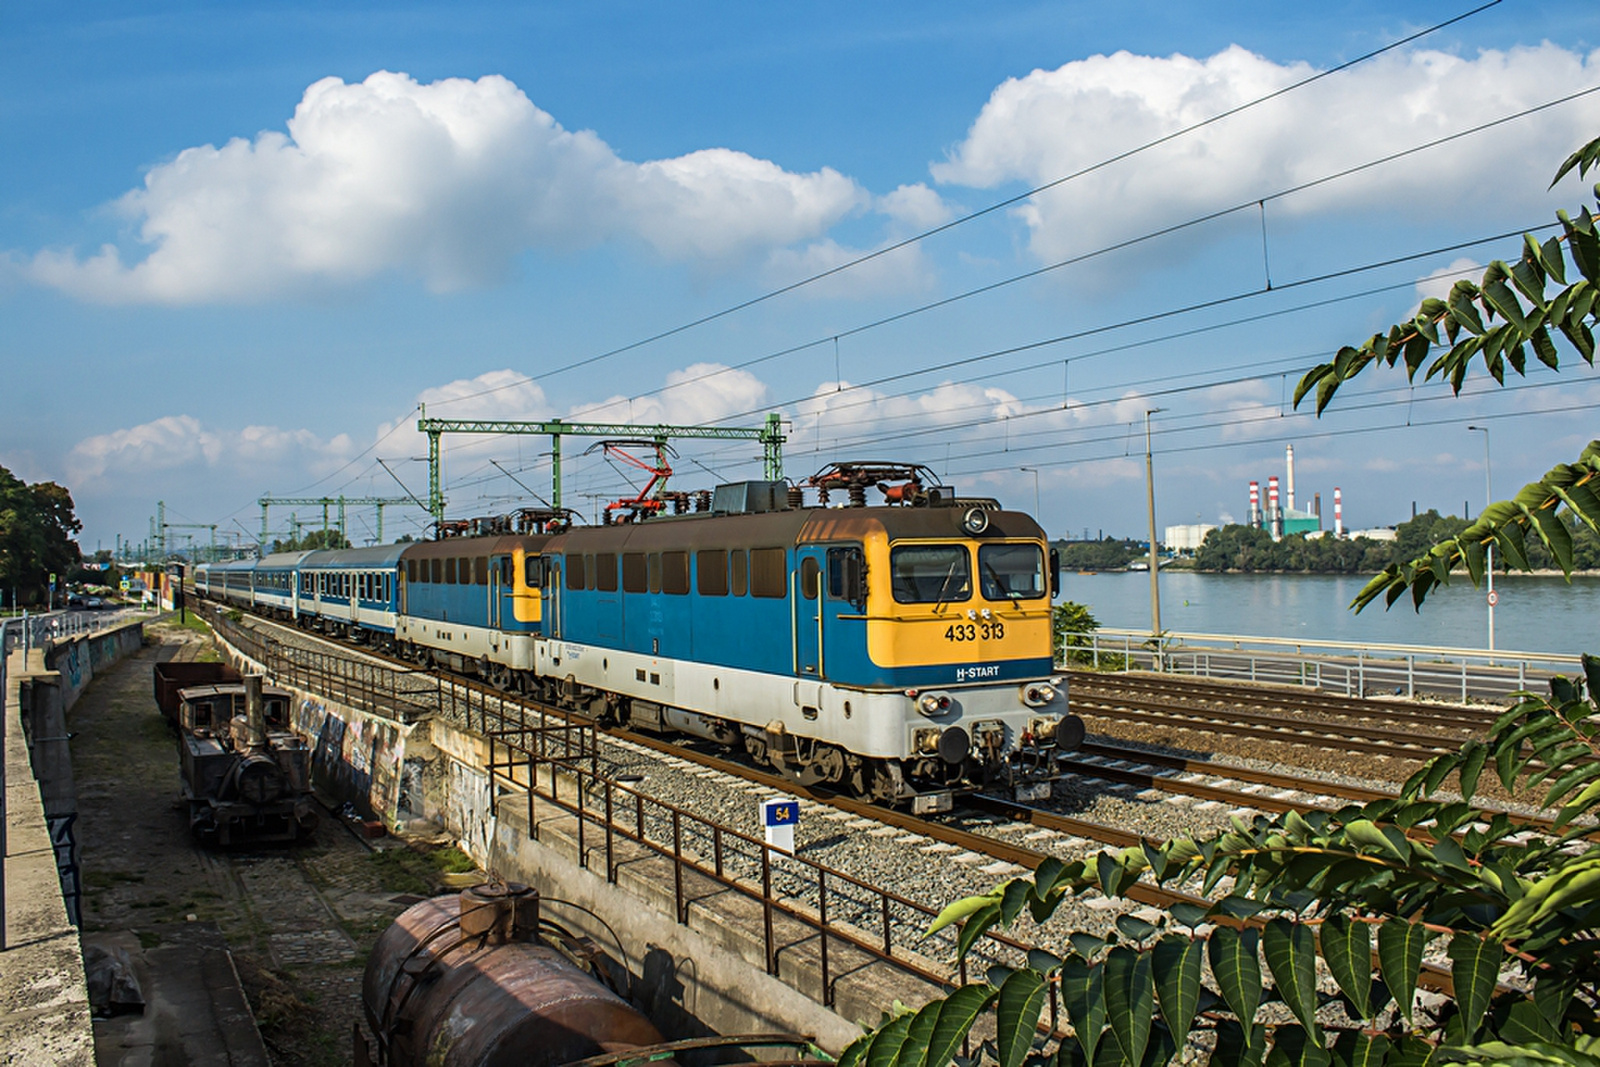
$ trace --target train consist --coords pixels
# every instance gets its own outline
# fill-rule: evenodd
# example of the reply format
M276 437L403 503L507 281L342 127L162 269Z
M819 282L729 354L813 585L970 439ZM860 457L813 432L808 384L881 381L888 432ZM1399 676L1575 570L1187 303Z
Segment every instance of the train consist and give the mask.
M217 663L162 663L155 666L154 681L158 705L177 729L181 781L191 832L202 842L223 847L245 843L294 842L313 834L318 820L310 783L310 748L288 726L289 691L261 685L261 676L242 678L237 671Z
M825 784L925 811L947 806L954 791L1007 783L1026 796L1048 788L1055 754L1078 747L1083 723L1067 713L1064 679L1054 672L1050 613L1056 570L1039 524L988 499L959 498L923 468L886 464L835 464L797 487L778 482L739 482L693 498L677 494L677 514L643 513L637 521L575 527L549 511L449 525L438 540L361 549L283 554L195 568L199 595L396 651L417 662L478 676L499 687L638 728L692 734L740 748L803 784ZM885 502L866 504L875 487Z

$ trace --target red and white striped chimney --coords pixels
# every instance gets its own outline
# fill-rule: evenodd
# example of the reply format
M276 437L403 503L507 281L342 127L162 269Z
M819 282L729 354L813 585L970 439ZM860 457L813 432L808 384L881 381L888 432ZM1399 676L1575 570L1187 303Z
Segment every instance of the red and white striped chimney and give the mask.
M1277 476L1270 476L1268 486L1268 519L1276 520L1279 514L1279 480Z
M1334 529L1335 537L1344 538L1344 530L1342 518L1342 493L1340 487L1334 487Z
M1252 527L1261 525L1259 482L1252 480L1249 484L1249 523Z

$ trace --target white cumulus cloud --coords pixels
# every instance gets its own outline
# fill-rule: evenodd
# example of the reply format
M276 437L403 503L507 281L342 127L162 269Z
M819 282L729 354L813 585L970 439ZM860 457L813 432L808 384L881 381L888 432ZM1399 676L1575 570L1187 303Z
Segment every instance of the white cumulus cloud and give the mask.
M379 72L354 85L329 77L309 86L284 131L187 149L147 173L143 186L128 193L115 206L134 231L129 250L108 244L89 255L53 248L19 263L31 280L95 301L140 303L246 301L358 282L390 270L415 277L437 291L491 283L507 275L516 256L528 249L572 249L610 240L639 241L667 259L719 264L820 235L845 215L868 206L871 200L855 182L828 167L805 175L724 147L639 164L621 159L592 131L568 131L503 76L421 83L402 73Z
M1030 230L1032 252L1053 261L1158 226L1272 193L1536 105L1594 83L1600 70L1600 51L1585 56L1549 43L1465 58L1431 50L1385 56L1074 180L1030 200L1016 212ZM1304 63L1278 64L1235 45L1208 58L1101 55L1009 80L997 87L964 138L932 172L940 183L989 188L1013 181L1041 186L1299 81L1314 72ZM1521 197L1536 206L1556 163L1600 126L1600 100L1587 97L1424 153L1270 203L1267 216L1378 208L1414 212L1458 212L1467 204Z
M83 439L71 449L65 463L73 484L94 487L114 482L147 480L164 472L187 471L205 478L220 473L231 483L242 484L246 493L265 489L272 480L297 479L305 473L324 474L345 462L355 450L350 436L341 433L327 440L308 430L255 425L235 430L209 426L192 415L174 415Z

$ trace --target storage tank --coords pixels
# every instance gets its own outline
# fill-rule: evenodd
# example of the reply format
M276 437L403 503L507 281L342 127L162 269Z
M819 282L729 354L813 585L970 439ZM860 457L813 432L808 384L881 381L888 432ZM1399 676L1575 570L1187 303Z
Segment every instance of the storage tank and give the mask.
M417 903L400 915L376 942L364 974L363 1003L367 1021L377 1041L373 1062L388 1067L511 1067L540 1067L662 1043L663 1037L643 1015L558 950L538 939L538 893L526 886L492 884Z

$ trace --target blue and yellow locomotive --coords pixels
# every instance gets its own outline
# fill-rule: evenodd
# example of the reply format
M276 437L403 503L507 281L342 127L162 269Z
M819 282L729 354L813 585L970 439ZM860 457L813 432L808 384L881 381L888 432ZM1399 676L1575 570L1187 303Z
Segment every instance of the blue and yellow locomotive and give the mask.
M451 537L393 548L393 628L370 632L416 660L478 675L503 688L531 693L556 704L654 731L688 733L740 748L801 783L829 785L927 810L946 807L953 792L995 783L1046 789L1055 753L1077 747L1083 723L1067 713L1063 678L1054 673L1050 616L1055 569L1041 529L1032 517L922 483L919 468L840 464L809 480L822 499L807 507L803 490L772 481L719 486L707 510L612 525ZM302 599L292 606L302 624L327 629L327 612L344 612L333 625L340 633L362 624L341 601ZM360 561L315 551L297 562L300 573L332 574ZM874 484L892 504L867 507L864 490ZM848 506L828 506L829 490L848 492ZM240 577L227 572L226 596L234 599ZM200 570L201 592L217 582Z

